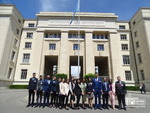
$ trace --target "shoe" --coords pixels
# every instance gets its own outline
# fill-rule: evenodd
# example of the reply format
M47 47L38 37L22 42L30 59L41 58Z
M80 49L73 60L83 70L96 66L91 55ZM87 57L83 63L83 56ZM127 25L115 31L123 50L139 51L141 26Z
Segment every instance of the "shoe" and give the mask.
M38 104L36 104L35 107L38 107Z
M122 108L126 111L127 111L126 107Z
M103 108L99 107L100 110L103 110L101 109Z
M45 108L45 106L44 104L42 108Z
M82 107L83 110L84 108L84 110L88 108L84 107Z
M69 110L69 108L67 107L64 109Z
M30 104L29 104L25 107L30 107Z
M96 108L98 107L94 107L94 110L98 109Z

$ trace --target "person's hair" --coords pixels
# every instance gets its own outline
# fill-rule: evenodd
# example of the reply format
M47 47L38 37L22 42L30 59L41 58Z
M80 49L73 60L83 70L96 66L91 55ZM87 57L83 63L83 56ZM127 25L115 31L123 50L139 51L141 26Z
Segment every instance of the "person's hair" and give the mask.
M86 83L86 79L84 77L82 80L82 83L84 78Z
M33 73L33 75L35 74L37 73Z
M88 77L88 82L89 82L93 81L92 80L92 78L89 78ZM89 80L90 79L91 79L91 81Z
M43 77L41 74L39 77Z
M119 76L117 76L117 78L122 78Z
M108 82L110 84L112 84L112 79L109 79Z

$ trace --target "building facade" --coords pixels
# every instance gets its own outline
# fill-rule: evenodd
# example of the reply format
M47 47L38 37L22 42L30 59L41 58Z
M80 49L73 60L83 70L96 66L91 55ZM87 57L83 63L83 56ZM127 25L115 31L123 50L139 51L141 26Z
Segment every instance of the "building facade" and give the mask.
M0 5L0 23L3 27L3 29L0 33L3 41L0 48L1 55L0 58L0 71L6 71L0 74L0 80L4 81L10 81L14 84L27 84L29 79L34 71L37 75L37 77L40 75L44 75L44 76L48 74L52 75L55 73L63 73L68 75L68 79L71 75L72 70L71 66L78 66L78 49L80 56L80 79L86 74L98 72L101 78L102 77L112 78L115 82L117 76L121 76L122 80L126 81L127 85L136 85L139 81L142 82L139 78L140 69L141 71L143 68L144 77L148 76L145 67L138 69L137 61L138 57L134 45L133 46L135 40L132 35L137 31L137 29L142 29L144 33L143 38L144 40L148 40L148 33L144 32L149 29L145 28L145 29L138 27L142 25L136 25L136 30L134 26L130 24L139 21L135 20L137 14L132 18L130 22L122 21L117 21L118 16L113 13L80 13L80 43L78 46L78 23L77 19L78 13L77 14L74 21L71 25L69 24L72 17L72 13L68 12L41 12L38 14L36 19L24 19L13 5ZM149 48L148 44L143 44L143 48L141 44L140 54L145 54L142 52L148 52L141 57L148 58ZM142 65L148 67L149 64L142 59ZM15 35L19 29L20 33ZM147 8L145 12L150 11ZM11 20L14 15L15 19ZM145 81L146 85L150 84ZM139 11L145 10L141 8ZM143 51L143 49L147 49L147 51ZM9 26L14 23L14 26ZM147 25L149 23L147 18ZM141 15L141 21L143 18ZM139 39L139 42L143 41ZM6 40L10 40L7 43ZM17 46L16 43L16 38L17 40Z

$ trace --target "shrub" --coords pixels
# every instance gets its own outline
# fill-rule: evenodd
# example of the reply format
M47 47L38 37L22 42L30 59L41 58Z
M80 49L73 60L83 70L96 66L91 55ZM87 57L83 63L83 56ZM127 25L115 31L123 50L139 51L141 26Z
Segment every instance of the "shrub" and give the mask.
M27 89L28 87L28 85L11 85L10 84L9 89Z
M95 78L96 77L95 74L90 73L85 75L84 76L85 79L91 78Z
M55 75L57 79L59 78L63 78L67 79L67 74L57 74Z
M139 91L139 86L126 86L127 91L128 90L135 91Z

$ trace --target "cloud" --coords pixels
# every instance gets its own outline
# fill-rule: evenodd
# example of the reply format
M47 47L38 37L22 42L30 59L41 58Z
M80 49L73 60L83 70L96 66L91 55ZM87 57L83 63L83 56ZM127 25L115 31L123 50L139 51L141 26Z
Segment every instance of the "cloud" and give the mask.
M63 8L67 8L67 4L69 3L66 3L70 0L39 0L40 2L40 7L41 11L62 11L65 9Z

